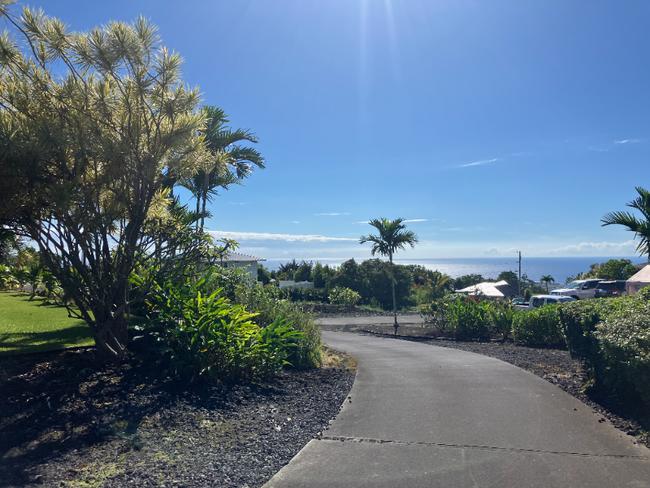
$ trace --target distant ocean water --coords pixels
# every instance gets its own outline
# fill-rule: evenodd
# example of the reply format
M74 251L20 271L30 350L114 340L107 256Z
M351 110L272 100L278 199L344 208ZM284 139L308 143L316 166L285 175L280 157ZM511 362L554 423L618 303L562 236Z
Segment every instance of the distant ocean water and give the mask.
M464 258L414 259L407 260L395 259L396 264L415 264L424 266L428 269L437 270L454 278L464 275L473 274L480 274L485 278L495 278L503 271L511 271L518 272L518 258L514 257ZM585 272L589 270L591 264L607 262L612 257L535 257L527 258L523 256L522 261L522 275L526 274L528 278L538 282L542 275L549 275L553 277L556 283L564 283L567 277L576 275L581 272ZM280 263L285 263L287 260L269 260L263 264L270 269L277 269ZM340 265L342 261L338 260L320 260L321 264ZM634 264L646 262L646 259L637 257L628 257Z

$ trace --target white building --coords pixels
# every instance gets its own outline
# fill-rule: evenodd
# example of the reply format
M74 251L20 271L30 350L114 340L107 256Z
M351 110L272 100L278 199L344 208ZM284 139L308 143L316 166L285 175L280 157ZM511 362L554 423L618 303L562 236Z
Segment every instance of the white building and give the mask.
M257 280L258 262L267 260L265 258L257 257L241 253L234 252L230 252L224 258L221 263L224 268L244 269L246 273L248 273L251 279Z

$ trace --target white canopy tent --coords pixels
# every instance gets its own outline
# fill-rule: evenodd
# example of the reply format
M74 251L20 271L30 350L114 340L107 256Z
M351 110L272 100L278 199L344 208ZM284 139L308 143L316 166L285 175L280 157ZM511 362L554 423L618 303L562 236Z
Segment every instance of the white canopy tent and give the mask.
M627 295L635 295L643 288L650 285L650 265L647 265L627 280Z

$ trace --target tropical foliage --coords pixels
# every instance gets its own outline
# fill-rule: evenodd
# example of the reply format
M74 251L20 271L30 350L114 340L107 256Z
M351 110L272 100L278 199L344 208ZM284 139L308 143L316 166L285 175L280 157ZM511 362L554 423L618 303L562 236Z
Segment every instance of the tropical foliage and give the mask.
M89 324L101 356L117 360L125 355L127 339L127 308L147 295L151 280L141 281L136 288L129 280L133 271L146 264L172 273L183 259L196 259L203 241L177 231L177 222L169 213L170 199L164 192L167 175L187 176L213 159L200 134L207 120L199 108L199 89L188 89L181 79L181 57L160 46L156 28L143 18L129 24L114 22L85 33L70 33L62 21L45 16L41 11L26 9L19 15L8 8L9 0L1 2L0 17L16 31L17 37L4 33L0 39L0 224L15 234L32 239L37 245L43 262L78 308L69 311Z
M637 246L637 252L642 256L646 254L650 262L650 192L642 187L635 187L639 196L625 205L628 207L636 210L641 213L642 218L639 218L630 212L620 211L616 211L605 214L601 220L602 226L615 225L621 225L634 234L635 239L639 239L639 243Z
M409 246L413 248L418 241L418 237L411 231L407 231L406 227L403 223L405 219L399 218L392 221L384 218L370 220L369 224L377 230L379 234L371 234L360 238L361 245L369 241L372 244L371 253L374 257L377 254L388 258L390 263L390 277L392 289L392 294L394 321L395 332L397 332L398 325L397 318L397 303L395 289L395 282L393 264L393 256L398 250L402 250Z
M553 282L554 284L555 282L555 281L553 277L549 275L544 275L540 278L540 282L545 283L546 285L546 290L548 293L549 283Z
M329 300L332 304L351 306L356 305L359 301L361 297L360 294L348 288L336 287L330 291Z
M575 302L563 305L559 310L560 326L571 355L584 361L590 380L590 385L595 391L629 405L637 405L641 408L650 409L650 324L648 318L650 311L650 286L640 291L637 296Z
M194 173L180 178L180 184L191 191L196 201L196 213L200 216L200 220L196 222L197 228L203 230L207 213L207 203L212 202L219 189L228 189L231 184L241 185L243 179L251 174L253 165L264 169L264 159L259 152L252 148L244 146L238 143L245 142L257 143L258 139L250 130L239 129L233 130L227 126L229 121L223 109L213 106L208 105L201 107L207 123L205 127L201 132L205 139L211 157L204 160Z
M221 294L222 290L218 288L208 295L201 293L210 287L212 270L206 276L195 283L190 279L180 287L166 281L152 296L148 303L150 320L145 324L155 339L154 349L161 354L159 360L164 367L164 374L195 379L203 377L225 381L263 377L277 372L286 364L290 349L297 347L296 341L303 335L292 328L290 322L280 317L266 327L261 327L252 321L256 314L247 312L243 304L233 304Z

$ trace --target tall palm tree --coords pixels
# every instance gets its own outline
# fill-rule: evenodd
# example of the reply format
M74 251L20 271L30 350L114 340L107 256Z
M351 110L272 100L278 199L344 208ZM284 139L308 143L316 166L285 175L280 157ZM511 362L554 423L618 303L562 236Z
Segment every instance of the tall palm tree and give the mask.
M206 207L218 193L219 189L228 189L230 185L235 184L243 185L242 180L248 177L252 172L253 166L264 168L265 160L257 150L237 144L244 141L255 143L259 142L256 135L247 129L241 129L233 130L227 126L229 120L223 109L213 106L207 105L202 108L208 122L203 132L206 144L213 156L211 163L205 167L201 168L191 177L181 181L181 185L190 190L193 194L197 201L196 211L201 214L201 220L197 224L197 228L204 228L205 217L207 216Z
M541 277L540 282L545 282L546 284L547 292L548 294L549 289L548 289L550 281L551 282L555 283L555 281L553 277L549 275L545 275Z
M393 268L393 254L398 250L403 250L408 244L413 248L419 241L417 235L411 231L407 231L402 218L391 221L385 218L371 220L369 224L376 228L379 234L375 235L362 236L360 239L361 244L368 242L372 243L371 253L373 256L377 254L389 257L392 290L395 336L396 336L398 327L396 302L394 273Z
M639 219L630 212L618 211L606 213L601 220L603 226L615 224L625 226L627 230L635 233L635 238L641 239L636 250L641 255L647 254L650 262L650 192L642 187L635 187L639 197L625 205L641 212L643 219Z

